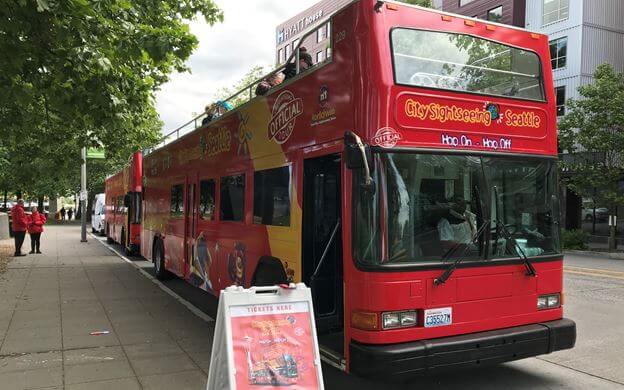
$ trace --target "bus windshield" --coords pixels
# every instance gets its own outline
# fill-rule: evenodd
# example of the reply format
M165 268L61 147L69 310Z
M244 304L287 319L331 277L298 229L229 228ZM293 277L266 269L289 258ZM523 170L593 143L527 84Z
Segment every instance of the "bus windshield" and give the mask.
M462 256L468 261L519 257L521 252L528 257L559 254L559 219L555 162L549 159L534 159L405 153L380 153L375 155L377 191L365 191L354 183L353 255L359 262L374 265L447 261ZM384 232L388 248L382 249L379 231Z
M391 34L394 61L395 83L405 85L459 91L488 95L502 96L543 101L544 97L543 83L539 58L536 53L508 46L469 35L399 28L394 28Z

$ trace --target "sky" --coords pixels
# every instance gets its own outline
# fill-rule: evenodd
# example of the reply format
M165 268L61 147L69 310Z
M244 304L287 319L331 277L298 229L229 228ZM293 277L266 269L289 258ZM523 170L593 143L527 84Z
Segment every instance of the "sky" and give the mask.
M203 19L190 22L191 31L199 38L199 46L187 62L187 66L191 69L190 73L173 73L169 82L163 85L156 95L156 107L161 119L164 123L163 133L167 133L191 119L197 113L201 112L206 104L212 101L216 92L223 87L231 87L246 74L250 68L256 65L273 66L275 61L275 32L278 25L319 1L317 0L293 0L289 1L269 0L214 0L224 13L224 22L209 26Z

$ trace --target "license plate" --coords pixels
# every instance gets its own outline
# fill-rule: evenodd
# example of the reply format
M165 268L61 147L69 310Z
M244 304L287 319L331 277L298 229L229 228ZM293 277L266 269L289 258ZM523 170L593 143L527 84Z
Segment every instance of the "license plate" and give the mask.
M424 311L424 327L431 327L444 326L452 324L452 310L451 306L446 308L428 309Z

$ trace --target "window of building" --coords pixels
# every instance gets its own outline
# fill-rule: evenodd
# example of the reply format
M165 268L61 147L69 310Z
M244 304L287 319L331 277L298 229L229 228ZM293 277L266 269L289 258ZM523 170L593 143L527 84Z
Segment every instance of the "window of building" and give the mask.
M475 0L459 0L459 6L461 7L466 5L470 3Z
M278 64L281 64L283 61L283 54L284 56L283 50L284 52L283 48L280 48L278 51L277 60Z
M288 44L285 48L285 62L289 58L292 52L292 47L289 45Z
M331 58L332 52L332 51L331 47L327 47L325 52L327 53L325 55L327 59Z
M323 51L320 51L316 53L316 63L319 63L323 61L323 53L324 55Z
M200 206L199 214L201 219L210 221L214 220L215 204L215 179L209 179L207 180L202 180L200 183Z
M317 43L320 43L325 37L325 28L321 27L322 28L318 28L316 32L317 39Z
M278 226L290 226L290 167L282 167L254 172L254 212L253 223L260 224Z
M299 43L300 39L295 39L292 43L292 50L294 51Z
M245 185L245 175L236 175L221 178L220 193L220 219L223 221L244 221L244 207Z
M491 9L487 12L487 19L488 21L497 22L501 22L502 18L503 11L503 7L502 5L495 8Z
M562 68L566 66L567 50L567 37L560 38L550 41L550 50L552 70Z
M331 34L331 22L327 22L326 27L326 37L329 38L330 38Z
M569 12L569 0L543 0L543 23L544 25L568 18Z
M565 86L555 87L556 104L556 108L557 116L561 116L565 115L565 109L566 91Z
M175 217L182 216L184 211L183 198L183 184L176 184L171 187L170 213L170 215Z

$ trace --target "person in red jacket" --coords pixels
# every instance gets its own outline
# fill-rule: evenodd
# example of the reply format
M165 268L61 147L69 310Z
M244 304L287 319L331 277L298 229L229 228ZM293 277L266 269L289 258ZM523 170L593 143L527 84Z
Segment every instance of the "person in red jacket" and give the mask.
M16 205L12 208L11 212L12 222L12 229L14 233L15 245L15 252L14 256L26 256L26 254L21 253L21 248L24 241L28 225L28 219L24 211L23 207L24 203L23 199L19 199Z
M29 217L28 232L31 238L31 249L30 254L36 253L41 255L40 246L40 238L43 231L43 226L46 221L45 215L39 213L37 207L32 207L31 212L31 216Z

